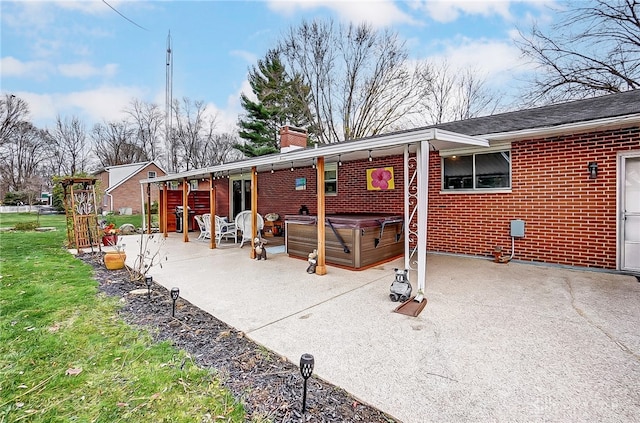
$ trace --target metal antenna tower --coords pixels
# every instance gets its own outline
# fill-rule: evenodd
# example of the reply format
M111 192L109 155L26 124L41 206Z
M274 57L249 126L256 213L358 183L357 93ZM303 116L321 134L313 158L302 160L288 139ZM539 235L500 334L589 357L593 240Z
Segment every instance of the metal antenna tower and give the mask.
M173 75L173 63L172 59L171 36L169 31L167 39L166 60L166 81L165 104L165 149L167 156L167 169L171 171L176 171L173 167L175 165L174 160L174 149L172 146L172 105L173 99L172 95Z

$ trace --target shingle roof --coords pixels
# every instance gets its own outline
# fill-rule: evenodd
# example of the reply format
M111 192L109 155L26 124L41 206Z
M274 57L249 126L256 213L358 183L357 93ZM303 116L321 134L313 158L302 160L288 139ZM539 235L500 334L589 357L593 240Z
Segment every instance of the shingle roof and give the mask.
M612 94L588 99L573 101L529 109L458 121L434 125L432 127L467 135L480 135L556 126L561 125L615 117L640 113L640 89L621 93Z

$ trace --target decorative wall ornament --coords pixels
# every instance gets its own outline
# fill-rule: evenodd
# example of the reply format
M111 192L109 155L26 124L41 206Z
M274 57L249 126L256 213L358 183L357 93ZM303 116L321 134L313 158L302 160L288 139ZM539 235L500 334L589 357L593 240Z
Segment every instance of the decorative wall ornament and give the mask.
M395 189L393 167L389 166L391 167L386 167L367 169L367 190L391 190Z

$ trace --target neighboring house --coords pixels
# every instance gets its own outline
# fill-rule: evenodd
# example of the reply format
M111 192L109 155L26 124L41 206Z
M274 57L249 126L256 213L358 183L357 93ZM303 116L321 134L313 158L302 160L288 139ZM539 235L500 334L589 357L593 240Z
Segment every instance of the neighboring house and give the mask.
M102 212L112 212L120 214L138 214L142 213L142 202L147 203L147 194L145 191L143 200L141 200L141 195L140 180L145 179L150 179L166 175L166 173L158 164L153 161L114 166L110 166L93 174L100 180L100 186L101 198L98 199L98 204ZM151 203L158 201L158 187L154 184L150 184Z
M257 209L259 213L297 214L302 204L308 206L310 214L317 214L316 161L322 158L325 163L324 207L327 214L403 213L407 204L414 201L405 191L405 174L416 177L428 186L428 203L425 218L426 250L434 252L491 257L496 253L519 260L635 272L640 272L640 90L604 96L414 129L363 139L309 148L302 141L297 149L161 178L175 181L214 177L217 214L234 216L238 211L250 208L251 169L256 169ZM391 169L394 184L383 190L372 190L369 181L373 169ZM428 141L427 171L413 168L403 159L403 148L410 148L412 158ZM168 198L181 205L180 192L168 190ZM423 240L416 235L411 242ZM208 196L206 190L197 195ZM205 198L198 201L208 204Z

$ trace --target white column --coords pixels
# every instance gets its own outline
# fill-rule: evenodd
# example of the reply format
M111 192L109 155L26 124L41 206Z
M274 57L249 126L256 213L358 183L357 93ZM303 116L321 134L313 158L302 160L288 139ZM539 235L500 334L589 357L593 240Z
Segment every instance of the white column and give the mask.
M417 247L418 263L418 293L416 300L421 301L421 294L424 294L426 283L427 238L428 197L429 149L430 145L428 141L423 141L418 145L417 154L418 194L418 243Z
M409 164L409 146L407 143L404 148L404 268L409 270L410 266L411 247L410 244L410 223L411 219L410 202L410 189L409 185L410 177L409 175L411 171Z

